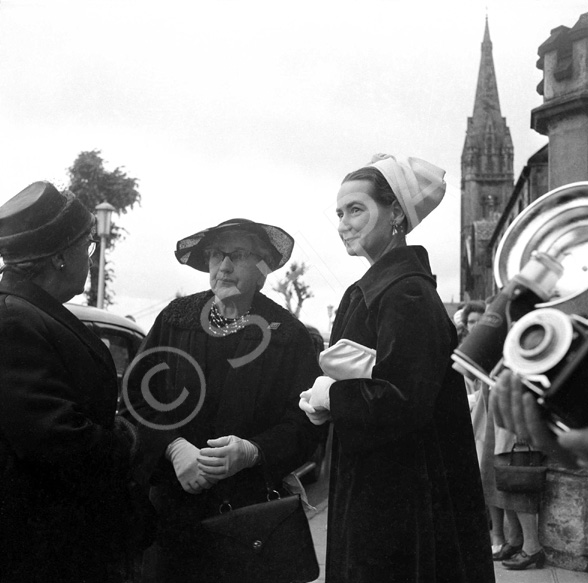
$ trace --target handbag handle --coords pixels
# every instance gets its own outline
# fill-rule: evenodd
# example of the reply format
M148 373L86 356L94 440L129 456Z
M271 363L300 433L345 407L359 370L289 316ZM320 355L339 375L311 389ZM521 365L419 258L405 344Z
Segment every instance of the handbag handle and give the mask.
M266 498L268 502L281 499L280 493L276 489L271 489L268 485L267 489ZM233 508L228 498L223 500L219 506L219 514L222 514L233 511Z
M514 461L514 453L518 453L514 450L519 446L525 447L528 449L524 452L517 452L519 453L524 453L528 454L528 466L534 466L532 454L533 451L530 445L525 443L515 443L511 449L509 460L509 466L517 465L513 463Z
M221 500L218 509L219 514L227 513L233 510L233 507L230 501L230 493L225 484L221 481L215 489L218 496ZM266 499L268 502L281 499L281 494L276 489L271 486L271 481L270 474L267 468L264 464L261 464L261 469L265 485L266 493Z

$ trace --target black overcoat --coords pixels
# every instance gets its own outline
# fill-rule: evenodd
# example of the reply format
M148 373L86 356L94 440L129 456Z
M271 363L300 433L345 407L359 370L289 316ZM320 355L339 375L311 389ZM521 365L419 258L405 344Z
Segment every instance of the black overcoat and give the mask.
M120 581L122 577L126 551L124 542L129 536L127 530L129 462L132 443L126 430L114 422L118 391L115 367L109 352L103 343L63 306L41 288L31 283L16 283L5 273L0 286L0 581L21 583L58 581L67 583Z
M309 388L320 373L312 340L304 325L283 308L259 292L254 295L251 312L258 320L227 339L237 347L231 358L246 357L261 347L260 353L241 365L226 367L226 377L209 380L206 365L211 356L210 334L202 328L202 314L213 299L212 291L207 291L174 300L158 317L139 353L139 362L131 371L128 384L129 404L127 415L137 423L142 440L149 444L141 479L152 482L152 499L161 517L157 544L150 552L149 572L154 568L158 582L215 581L218 568L206 554L206 537L199 525L200 519L217 513L224 498L235 507L265 501L267 481L277 488L283 477L309 459L323 433L310 423L298 406L300 392ZM206 440L232 434L253 441L259 448L264 462L259 466L244 470L198 495L188 494L180 487L171 463L163 456L167 445L180 436L200 448L207 447ZM184 389L187 397L178 405L165 412L157 403L172 403L181 396ZM263 342L263 329L268 336L267 347ZM206 385L215 382L215 389Z
M354 379L335 382L330 389L331 411L334 427L334 442L329 505L326 580L330 583L399 582L406 583L482 583L494 581L488 530L464 381L451 367L450 355L456 344L456 332L437 294L426 251L421 247L405 247L390 251L372 266L360 280L346 291L336 316L331 342L346 338L377 350L377 356L371 379Z

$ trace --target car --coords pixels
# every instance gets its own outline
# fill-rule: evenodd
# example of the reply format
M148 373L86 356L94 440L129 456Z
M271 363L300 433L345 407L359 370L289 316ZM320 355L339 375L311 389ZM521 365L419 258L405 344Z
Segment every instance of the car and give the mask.
M119 392L121 389L123 376L126 369L137 353L140 345L145 336L143 329L135 322L129 318L118 315L102 309L70 303L66 303L65 307L69 310L90 329L97 334L109 349L115 363L119 386Z

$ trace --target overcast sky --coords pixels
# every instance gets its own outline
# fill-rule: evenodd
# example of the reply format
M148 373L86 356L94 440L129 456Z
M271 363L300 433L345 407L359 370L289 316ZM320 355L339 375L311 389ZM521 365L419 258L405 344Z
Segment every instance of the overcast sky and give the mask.
M472 115L485 19L488 15L502 113L510 127L515 149L515 179L527 160L547 139L530 129L530 111L543 103L535 88L543 76L536 66L538 47L558 25L573 26L588 6L584 0L500 0L283 2L146 0L0 0L0 204L35 180L46 179L64 187L68 169L80 151L100 149L109 169L121 166L138 181L143 204L117 221L130 232L109 258L116 273L114 313L134 314L145 329L176 292L189 293L208 288L208 277L176 262L173 253L178 239L232 217L243 217L281 226L297 239L294 258L310 265L306 279L316 296L304 305L302 320L326 330L328 305L337 305L343 290L368 268L363 259L348 257L336 233L335 199L342 177L380 152L422 157L447 170L448 190L442 205L409 236L409 243L427 246L444 301L459 300L459 232L460 160L468 116ZM269 277L265 291L275 299L271 289L280 271Z

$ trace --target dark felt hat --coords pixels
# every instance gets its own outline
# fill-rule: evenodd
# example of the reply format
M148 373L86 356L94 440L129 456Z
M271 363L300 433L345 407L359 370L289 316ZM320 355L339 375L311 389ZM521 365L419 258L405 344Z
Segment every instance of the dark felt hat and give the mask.
M48 257L72 245L83 235L91 230L94 220L92 213L69 191L61 193L49 182L39 181L30 185L9 200L0 207L0 254L5 264L23 262Z
M225 221L214 227L210 227L178 241L175 254L178 261L200 271L209 272L209 264L204 252L218 234L234 231L249 233L255 235L266 245L271 257L268 268L273 271L283 266L290 258L294 244L294 239L281 228L240 218L236 218Z

